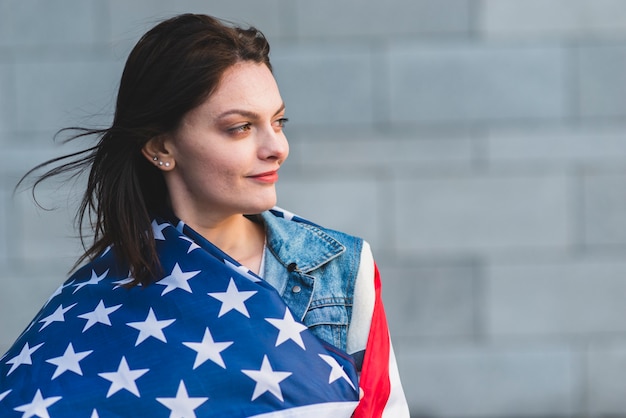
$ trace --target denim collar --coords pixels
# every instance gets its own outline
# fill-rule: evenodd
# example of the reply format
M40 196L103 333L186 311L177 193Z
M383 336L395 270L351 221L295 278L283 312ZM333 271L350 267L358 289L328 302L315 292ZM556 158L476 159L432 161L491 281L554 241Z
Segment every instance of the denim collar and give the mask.
M272 211L267 211L259 214L265 224L267 245L268 248L280 262L285 267L289 270L297 270L303 273L307 273L318 268L341 254L346 250L345 246L325 232L321 228L311 224L283 218Z

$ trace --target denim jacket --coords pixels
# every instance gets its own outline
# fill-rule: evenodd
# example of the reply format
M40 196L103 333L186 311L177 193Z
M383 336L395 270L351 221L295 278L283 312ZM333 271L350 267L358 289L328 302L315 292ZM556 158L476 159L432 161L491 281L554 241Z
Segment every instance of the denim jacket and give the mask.
M300 319L317 337L345 351L347 343L347 335L352 313L354 290L363 243L361 239L336 231L327 229L296 219L290 220L282 217L282 213L273 210L265 212L260 215L266 229L267 244L265 254L265 268L262 274L265 280L276 288L296 318Z

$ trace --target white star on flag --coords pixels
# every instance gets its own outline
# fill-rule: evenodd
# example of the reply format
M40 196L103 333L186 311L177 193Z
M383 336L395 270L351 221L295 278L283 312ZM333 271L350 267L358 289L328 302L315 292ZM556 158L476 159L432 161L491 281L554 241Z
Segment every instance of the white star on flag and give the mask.
M164 334L163 329L175 322L175 319L163 320L157 320L152 308L150 308L146 320L142 322L132 322L125 324L140 331L135 344L137 346L148 338L153 337L163 342L167 342Z
M170 418L196 418L195 410L209 399L208 397L196 397L190 398L188 394L183 380L181 380L175 398L156 398L156 400L171 410Z
M140 394L135 381L151 369L144 369L130 370L124 355L121 360L117 372L98 373L99 376L111 382L111 384L106 397L108 398L120 390L124 389L140 398Z
M40 390L38 389L31 403L19 406L13 409L19 412L24 412L22 418L28 418L36 416L40 418L50 418L47 410L46 409L63 398L60 396L46 398L44 399L42 395Z
M100 323L105 325L112 326L108 315L120 308L122 304L106 308L102 300L101 300L93 311L82 314L77 317L84 319L88 319L82 332L84 333L85 331L97 323Z
M116 281L113 282L113 284L117 285L112 289L115 290L121 287L134 281L134 278L130 276L126 277L126 278ZM141 286L140 282L137 286Z
M67 348L62 356L45 360L47 362L56 366L57 367L52 377L52 380L67 371L71 371L81 376L83 375L79 363L83 359L93 352L92 350L76 353L71 342Z
M154 239L157 240L165 240L165 236L163 235L162 231L169 226L169 223L158 224L156 220L153 220L151 224L153 231Z
M192 293L191 289L188 283L188 281L199 273L200 271L183 272L180 267L178 263L176 263L170 275L160 280L155 284L166 286L161 295L162 296L178 288L187 291L188 293Z
M225 265L238 272L245 277L254 282L258 282L261 281L260 279L250 272L250 270L246 267L242 265L236 265L229 261L230 260L225 259L224 261Z
M226 367L220 353L234 343L232 341L226 342L215 342L207 326L202 341L198 343L190 342L183 342L184 345L197 352L197 355L193 367L194 370L209 359L225 369Z
M297 216L293 213L284 209L283 209L276 206L272 209L282 214L283 218L288 220L292 220L292 219Z
M135 280L133 276L132 278L132 273L133 272L129 271L126 278L118 280L113 282L116 286L112 289L115 290L125 285L131 283ZM142 284L138 282L137 286L142 286Z
M39 321L40 323L45 322L42 326L39 331L41 331L49 325L54 322L65 322L64 314L66 313L76 305L75 303L65 308L61 304L53 313Z
M201 248L200 246L196 244L193 240L185 236L179 236L180 239L187 241L191 244L190 245L187 251L187 254L191 253L193 250Z
M92 412L92 414L90 418L99 418L99 417L98 413L96 409L95 408Z
M243 370L241 371L256 382L255 388L251 400L253 401L264 393L269 392L276 396L280 401L284 401L280 387L280 383L291 375L291 372L283 372L273 371L266 354L264 355L261 368L260 370Z
M283 319L267 318L265 319L279 330L279 332L275 346L277 347L284 342L290 339L300 346L302 348L306 350L301 334L307 327L301 323L295 321L289 309L286 308L284 317Z
M58 295L62 293L62 291L65 287L66 286L62 285L58 287L48 299L45 304L44 306L46 306Z
M27 342L23 347L20 353L15 357L9 360L8 360L6 364L11 364L12 366L7 374L7 376L11 374L15 369L21 365L32 365L31 355L45 343L41 343L31 348Z
M231 278L226 292L207 293L208 295L222 302L222 304L218 316L218 318L234 309L238 311L250 319L250 317L244 302L258 292L256 291L239 291L235 284L233 279Z
M104 257L112 248L112 245L110 245L106 247L99 257L100 258Z
M341 378L347 381L354 390L355 388L353 384L341 365L338 363L336 359L328 355L320 354L319 355L327 364L331 366L331 372L329 378L329 384Z
M89 285L95 285L97 284L106 277L109 271L108 268L102 275L98 276L94 270L92 270L91 277L88 281L83 282L73 285L77 288L72 292L75 293L83 287Z
M0 401L1 401L13 390L11 389L8 390L2 393L0 393Z

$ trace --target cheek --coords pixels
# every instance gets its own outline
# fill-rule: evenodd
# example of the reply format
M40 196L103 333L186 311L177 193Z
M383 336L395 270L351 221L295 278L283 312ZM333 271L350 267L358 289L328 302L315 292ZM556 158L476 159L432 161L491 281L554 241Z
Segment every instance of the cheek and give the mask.
M241 177L244 170L244 165L242 159L237 157L237 153L235 152L226 155L214 155L207 162L207 169L215 173L215 175L226 178L235 177Z
M207 158L199 160L194 172L189 174L195 177L198 182L205 185L210 188L227 191L237 186L244 176L241 165L231 159L219 158Z
M226 186L222 183L231 183L237 179L249 174L247 170L251 163L247 159L250 153L249 150L243 149L232 143L222 145L213 143L209 145L208 143L202 144L202 141L195 141L194 144L187 146L178 149L179 153L177 160L178 167L186 178L205 185L207 181L211 182L215 184L220 183L222 188Z
M188 146L179 150L179 154L177 160L178 165L189 174L193 174L193 171L202 172L211 172L220 173L218 172L229 170L229 165L227 155L227 153L222 150L214 149L214 147L200 146L196 144L193 146Z

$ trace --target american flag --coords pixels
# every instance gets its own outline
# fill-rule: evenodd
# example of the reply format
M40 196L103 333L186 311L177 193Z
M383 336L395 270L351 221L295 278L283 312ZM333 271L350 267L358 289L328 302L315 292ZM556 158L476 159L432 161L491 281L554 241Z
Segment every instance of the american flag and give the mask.
M154 220L153 231L165 276L151 286L124 287L131 281L127 267L116 262L115 251L111 249L79 270L53 294L29 326L0 360L0 417L83 417L88 418L129 417L350 417L358 404L359 392L356 370L350 356L318 339L296 318L273 288L183 224L174 225L162 220Z

